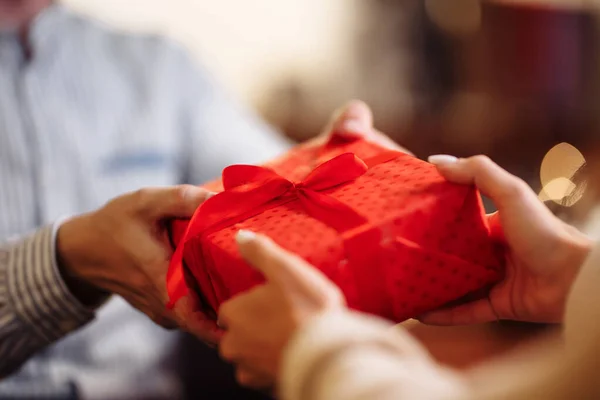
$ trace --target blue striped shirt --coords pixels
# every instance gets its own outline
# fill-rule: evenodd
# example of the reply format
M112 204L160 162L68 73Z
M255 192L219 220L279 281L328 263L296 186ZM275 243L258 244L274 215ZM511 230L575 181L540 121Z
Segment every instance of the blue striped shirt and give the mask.
M97 208L114 196L144 186L168 185L182 182L199 183L214 177L228 164L259 162L280 153L289 144L250 114L233 104L201 68L178 45L158 36L144 36L115 32L99 23L74 14L55 3L34 20L24 44L14 32L0 32L0 270L0 376L12 375L0 384L0 396L30 398L37 393L69 393L74 384L85 398L130 398L143 392L171 397L175 388L168 372L158 367L173 345L174 334L163 330L116 297L98 311L86 309L69 293L57 271L54 252L54 237L61 218Z

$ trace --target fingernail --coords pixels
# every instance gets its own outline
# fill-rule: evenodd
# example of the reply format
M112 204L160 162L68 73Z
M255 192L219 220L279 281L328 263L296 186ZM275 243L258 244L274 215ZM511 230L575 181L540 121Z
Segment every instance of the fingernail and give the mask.
M254 240L256 238L256 234L254 232L247 230L239 230L236 235L236 240L238 244L245 244L249 242Z
M346 120L341 124L340 129L341 130L345 132L347 132L359 134L363 134L367 133L368 129L364 124L357 120L355 120L349 119L351 120Z
M445 165L454 164L458 162L458 158L454 156L448 155L433 155L428 157L428 162L437 166L441 166Z

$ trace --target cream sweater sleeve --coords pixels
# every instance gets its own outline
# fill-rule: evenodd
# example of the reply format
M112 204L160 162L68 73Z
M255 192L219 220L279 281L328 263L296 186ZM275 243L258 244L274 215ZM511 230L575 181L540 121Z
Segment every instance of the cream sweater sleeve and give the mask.
M284 356L280 386L281 398L285 400L359 400L416 399L431 400L462 399L531 399L600 398L600 379L595 378L600 374L600 276L600 249L596 248L585 263L575 283L568 303L565 321L565 341L545 343L537 348L499 359L467 372L459 373L436 364L409 334L381 320L347 311L322 315L316 318L296 335L290 343Z
M465 390L465 384L460 377L436 365L428 355L412 338L409 334L379 319L351 312L340 312L323 315L317 318L297 335L290 344L284 357L281 387L281 398L287 400L324 400L341 399L348 400L411 399L422 398L424 392L429 399L457 398Z

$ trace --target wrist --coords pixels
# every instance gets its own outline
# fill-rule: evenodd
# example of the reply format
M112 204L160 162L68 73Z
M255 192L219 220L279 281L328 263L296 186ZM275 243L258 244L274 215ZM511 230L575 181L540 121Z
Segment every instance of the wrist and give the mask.
M551 322L563 322L567 300L571 292L572 287L578 276L584 263L588 257L594 246L594 241L586 235L575 228L568 225L567 224L564 237L560 240L562 250L557 255L556 266L558 268L554 277L554 296L549 296L549 298L554 298L552 315Z
M110 293L97 286L87 277L91 274L85 272L96 266L92 252L94 244L94 240L90 238L92 230L88 215L81 215L66 221L58 228L56 239L56 254L57 264L60 275L71 294L85 306L93 308L99 306L109 297Z
M568 282L570 286L578 274L582 266L588 257L594 246L595 242L589 237L580 231L574 228L569 226L570 232L569 238L566 242L568 251L567 250L566 262L568 265L572 265L573 275L572 280Z

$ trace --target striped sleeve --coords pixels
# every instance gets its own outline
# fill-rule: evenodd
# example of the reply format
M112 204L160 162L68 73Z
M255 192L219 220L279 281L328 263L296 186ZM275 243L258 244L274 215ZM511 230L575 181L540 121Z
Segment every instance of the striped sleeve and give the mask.
M35 352L52 343L91 320L94 315L93 311L86 308L70 293L61 278L56 264L55 241L57 225L52 225L40 229L31 235L14 242L0 244L0 377L5 376L15 370Z

